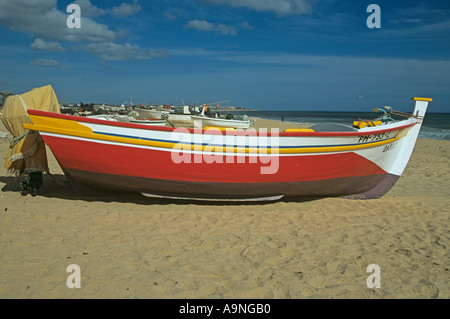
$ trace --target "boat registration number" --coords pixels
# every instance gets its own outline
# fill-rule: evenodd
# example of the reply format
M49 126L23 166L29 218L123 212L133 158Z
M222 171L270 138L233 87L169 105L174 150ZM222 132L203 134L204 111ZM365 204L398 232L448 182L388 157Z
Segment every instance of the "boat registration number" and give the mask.
M358 143L366 143L378 141L391 138L390 137L390 133L392 132L383 132L385 133L380 133L371 135L361 136L359 138Z

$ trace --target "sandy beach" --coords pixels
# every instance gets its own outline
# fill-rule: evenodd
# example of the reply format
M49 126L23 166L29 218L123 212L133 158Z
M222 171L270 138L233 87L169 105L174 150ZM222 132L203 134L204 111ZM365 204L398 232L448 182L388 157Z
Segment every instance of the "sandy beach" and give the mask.
M448 299L450 295L449 251L450 183L450 141L419 139L405 172L391 191L378 200L355 200L336 198L244 204L240 203L181 201L145 198L139 194L106 193L98 196L83 197L74 193L49 149L47 151L52 175L44 175L44 184L36 197L21 195L19 182L25 178L6 176L3 166L10 138L0 138L0 158L2 169L0 180L0 298L282 298L379 298L430 298ZM71 274L66 269L71 264L79 265L81 273L81 288L68 288L66 281ZM369 288L367 267L372 264L380 266L381 288ZM0 121L0 133L6 131Z

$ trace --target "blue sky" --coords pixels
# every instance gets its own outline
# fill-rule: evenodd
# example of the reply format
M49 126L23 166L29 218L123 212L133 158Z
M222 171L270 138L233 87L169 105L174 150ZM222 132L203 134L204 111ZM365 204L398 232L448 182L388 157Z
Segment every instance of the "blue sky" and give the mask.
M119 104L132 98L135 103L180 104L182 99L188 104L231 100L232 105L266 110L369 111L373 108L390 105L399 110L411 110L413 96L433 97L430 112L450 112L450 1L375 1L295 0L179 0L157 1L129 0L112 1L0 0L0 91L23 93L35 87L51 84L61 102L74 102ZM77 4L81 7L80 28L67 28L68 4ZM366 20L372 14L366 10L371 3L379 5L381 28L368 28Z

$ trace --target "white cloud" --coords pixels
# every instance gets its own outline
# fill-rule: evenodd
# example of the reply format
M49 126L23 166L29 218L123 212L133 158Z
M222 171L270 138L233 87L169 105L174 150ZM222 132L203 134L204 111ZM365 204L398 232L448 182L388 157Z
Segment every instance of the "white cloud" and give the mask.
M117 17L121 17L133 15L142 10L142 8L139 4L137 0L134 0L133 3L126 3L124 2L117 6L115 6L111 9L103 9L96 6L91 3L91 0L77 0L72 3L80 5L82 16L92 17L101 16L106 14L110 14Z
M238 24L240 28L245 29L252 30L253 28L254 27L247 22L245 21L243 22L242 22Z
M203 2L218 4L228 4L235 7L245 7L252 10L259 11L271 11L275 12L278 16L291 15L310 14L312 10L309 0L200 0Z
M434 40L438 37L444 36L448 41L448 35L450 31L450 20L446 21L442 21L433 23L423 24L416 23L412 26L408 25L408 21L400 21L403 25L407 24L405 28L390 29L386 28L382 28L379 33L379 36L384 39L386 39L386 37L390 37L402 39L409 38L407 39L416 38L425 38L429 40Z
M29 63L32 65L41 66L45 66L54 67L59 65L59 62L55 60L51 59L36 59Z
M30 33L35 37L64 42L80 42L87 41L92 42L107 41L111 41L123 35L122 33L110 30L106 25L97 23L88 17L82 17L80 29L69 29L66 24L68 16L65 12L59 11L56 7L56 0L17 0L13 1L7 0L0 0L0 25L7 27L14 31L18 31Z
M222 35L231 35L236 36L237 34L237 28L233 26L226 25L218 23L216 24L209 22L205 20L201 20L195 19L197 20L192 20L188 22L185 26L185 28L192 29L190 28L195 29L201 31L215 32Z
M382 27L379 33L380 38L390 37L402 39L406 38L409 42L412 38L424 40L433 40L444 38L442 39L448 40L448 35L450 31L450 10L446 8L429 8L428 2L424 2L417 6L401 8L391 14L396 18L388 20L388 27Z
M39 38L36 38L34 42L30 45L30 47L36 50L47 51L56 51L60 52L64 51L64 49L59 42L47 42Z
M86 52L100 56L103 60L112 61L135 60L148 60L154 58L166 58L171 56L168 51L159 49L154 51L148 50L143 50L137 45L132 45L128 43L123 44L109 43L92 43L85 46L84 49Z
M90 0L77 0L73 2L81 7L81 28L67 28L67 20L70 14L56 8L57 0L0 0L0 25L15 31L30 33L35 39L29 47L37 50L50 51L65 51L60 42L68 42L72 43L79 42L87 44L81 46L86 52L100 56L104 60L144 60L155 58L169 57L171 55L165 50L143 50L137 45L113 43L116 39L124 36L125 31L112 31L107 25L98 23L91 18L107 14L121 17L135 14L142 9L136 0L132 3L123 3L111 9L101 9L92 4ZM53 60L38 59L31 62L32 65L55 66L60 63Z
M94 17L103 15L107 13L107 10L99 8L92 4L90 0L77 0L72 3L79 5L81 10L82 15L88 17Z
M176 16L170 13L165 13L164 18L165 16L165 19L169 21L177 19L176 18Z
M121 17L133 15L142 10L142 8L138 3L138 1L134 0L132 4L125 3L121 3L119 6L115 6L111 11L111 14L118 17Z

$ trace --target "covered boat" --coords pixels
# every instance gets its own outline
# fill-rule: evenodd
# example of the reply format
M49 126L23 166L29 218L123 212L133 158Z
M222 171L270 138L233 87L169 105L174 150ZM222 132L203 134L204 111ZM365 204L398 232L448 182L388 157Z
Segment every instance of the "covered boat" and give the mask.
M191 113L189 110L189 106L186 105L182 107L182 112L176 112L171 109L138 109L137 111L142 119L160 119L158 120L164 119L172 121L191 122Z
M38 110L28 109L33 124L23 124L28 129L40 132L45 142L51 149L69 180L76 185L92 188L100 188L140 192L145 195L178 198L246 200L277 199L282 197L343 196L354 198L378 198L390 190L403 172L413 151L430 98L413 98L415 105L413 113L398 121L384 121L359 128L342 125L318 125L306 130L290 130L281 132L277 130L235 129L210 128L206 129L163 127L89 119Z
M54 113L60 113L59 103L51 84L46 86L35 88L28 92L21 94L8 96L3 107L1 119L5 127L13 137L6 157L5 168L9 174L16 175L27 174L37 172L48 172L48 166L45 145L41 137L38 132L28 130L24 127L23 123L32 123L26 111L33 109L46 111Z
M192 121L193 119L194 125L195 127L200 128L208 126L214 127L218 127L239 128L245 129L249 128L251 124L251 120L240 120L221 118L216 118L201 116L191 116Z

